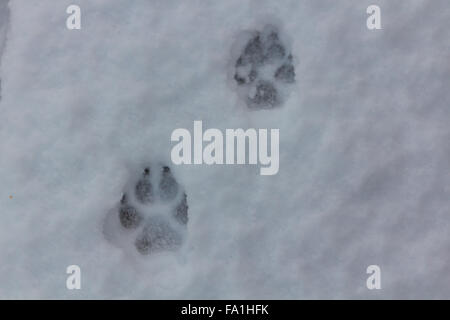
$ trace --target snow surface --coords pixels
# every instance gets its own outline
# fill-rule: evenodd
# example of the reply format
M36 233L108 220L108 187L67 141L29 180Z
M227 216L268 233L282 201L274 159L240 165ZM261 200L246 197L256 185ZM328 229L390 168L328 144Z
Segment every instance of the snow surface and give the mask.
M9 30L1 62L2 99L0 103L0 298L102 298L233 298L238 299L365 298L450 298L450 162L449 47L450 7L447 0L362 0L229 0L225 1L69 0L9 0L9 18L4 0L0 2L0 44ZM130 176L141 170L141 163L160 161L170 164L170 133L177 128L192 128L194 120L202 120L206 128L280 128L280 172L274 176L260 176L258 166L170 166L189 197L189 219L186 243L178 252L132 258L106 240L101 230L107 213L116 206ZM230 77L233 44L245 30L258 30L267 23L276 23L291 42L296 64L296 86L283 107L272 110L249 111L236 92L236 85ZM65 27L66 9L71 4L81 5L83 29L70 31ZM366 28L366 7L378 3L382 13L382 30L371 31ZM66 290L66 268L73 263L82 269L82 290ZM366 268L373 263L381 267L382 290L366 289Z

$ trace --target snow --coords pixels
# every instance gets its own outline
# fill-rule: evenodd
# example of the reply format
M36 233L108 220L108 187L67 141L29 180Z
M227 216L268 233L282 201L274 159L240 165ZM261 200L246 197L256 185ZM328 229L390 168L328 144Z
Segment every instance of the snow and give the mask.
M445 0L374 1L290 0L169 1L83 0L9 0L9 20L4 1L0 1L0 53L5 41L4 30L8 32L1 60L0 187L0 298L62 298L66 299L103 298L301 299L306 298L450 298L450 234L450 170L450 115L448 81L450 74L448 33L450 9ZM145 163L167 162L189 197L189 222L184 247L175 253L131 257L105 239L102 229L107 215L117 204L126 184ZM240 98L232 78L233 46L244 31L258 30L267 23L277 24L289 40L296 64L296 86L282 107L271 110L250 111ZM209 128L280 128L280 169L276 176L260 176L258 167L241 165L171 165L171 132L178 128L191 128L197 119ZM366 7L376 2L381 7L382 30L369 31L366 27ZM66 290L66 267L76 263L82 270L82 290ZM66 30L66 7L76 3L82 8L81 30ZM381 266L382 290L366 289L366 267L373 264Z

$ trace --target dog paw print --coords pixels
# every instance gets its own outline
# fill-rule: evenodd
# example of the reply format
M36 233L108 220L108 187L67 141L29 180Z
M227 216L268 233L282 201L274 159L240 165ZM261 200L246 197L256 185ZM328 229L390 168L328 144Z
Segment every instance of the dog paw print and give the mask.
M244 98L247 105L250 109L270 109L281 106L291 86L295 81L295 70L293 62L293 57L281 39L277 28L273 26L265 26L262 31L257 31L253 32L250 38L241 49L240 54L234 65L234 79L238 86L240 93Z
M174 176L170 168L165 165L145 167L142 173L132 181L123 194L121 199L117 206L107 217L104 228L105 236L115 244L128 250L132 250L143 255L164 251L177 249L182 245L188 221L188 210L187 195Z

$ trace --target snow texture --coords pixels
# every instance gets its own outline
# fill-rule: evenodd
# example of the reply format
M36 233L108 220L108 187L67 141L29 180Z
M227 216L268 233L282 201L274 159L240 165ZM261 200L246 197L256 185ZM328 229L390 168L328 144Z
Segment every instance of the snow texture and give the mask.
M1 66L1 61L4 49L6 44L6 40L7 32L9 24L9 14L8 1L6 0L1 0L0 3L0 68ZM0 79L0 101L1 99L1 77Z
M0 108L0 298L81 299L143 298L264 299L340 298L377 299L404 298L450 298L450 132L449 47L450 7L447 0L370 1L362 0L239 0L217 1L38 0L0 0L1 95ZM280 130L280 170L276 176L260 176L256 165L173 165L170 160L171 134L175 128L192 128L194 120L201 120L207 128L276 128ZM295 76L282 103L275 108L250 109L234 77L242 36L263 31L266 26L275 26L292 59ZM136 222L132 213L122 219L148 232L122 241L110 241L105 232L108 216L114 208L114 223L121 227L118 210L123 193L129 192L147 164L168 166L179 185L176 195L181 204L185 190L189 209L187 226L175 221ZM82 290L66 290L66 266L77 264L82 270ZM381 266L382 290L366 289L366 267L373 264ZM381 8L382 30L368 30L366 7L376 2ZM66 29L67 7L72 4L81 6L81 30ZM177 249L141 254L133 246L137 240L141 251L148 252L151 241L161 246L176 244ZM168 205L157 212L169 217ZM156 181L151 188L156 193L160 185Z

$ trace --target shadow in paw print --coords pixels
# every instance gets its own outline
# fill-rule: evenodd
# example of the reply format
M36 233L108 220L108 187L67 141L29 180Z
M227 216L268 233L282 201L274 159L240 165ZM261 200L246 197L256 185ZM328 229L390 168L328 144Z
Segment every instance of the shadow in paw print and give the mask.
M105 237L118 246L128 250L133 250L143 255L169 250L173 251L182 245L188 221L188 205L186 193L176 179L168 166L155 165L146 167L141 174L125 191L117 207L106 218L104 228Z
M295 71L292 54L288 52L286 45L280 38L278 28L267 24L262 31L254 31L249 39L244 45L239 56L234 65L234 79L238 86L241 94L244 98L247 105L250 109L270 109L281 106L289 90L289 85L295 82Z
M144 204L148 204L152 202L153 200L153 188L151 182L150 168L145 168L143 173L142 176L138 182L135 187L135 195L137 199L138 200L142 203Z
M175 213L175 217L178 222L183 225L186 225L188 221L188 213L187 196L184 192L183 195L183 197L180 203L177 205Z
M163 167L162 176L159 184L160 198L164 201L171 201L177 196L179 187L177 182L173 176L171 172L169 167L165 166Z
M172 250L177 248L181 245L182 237L180 233L175 229L171 225L167 220L162 219L159 217L155 217L148 220L145 226L141 232L136 239L135 246L138 252L142 254L148 254L159 251L164 250Z
M141 214L132 206L128 204L127 198L128 197L124 194L121 200L119 210L119 218L122 226L127 229L134 229L138 227L141 223L143 218Z

